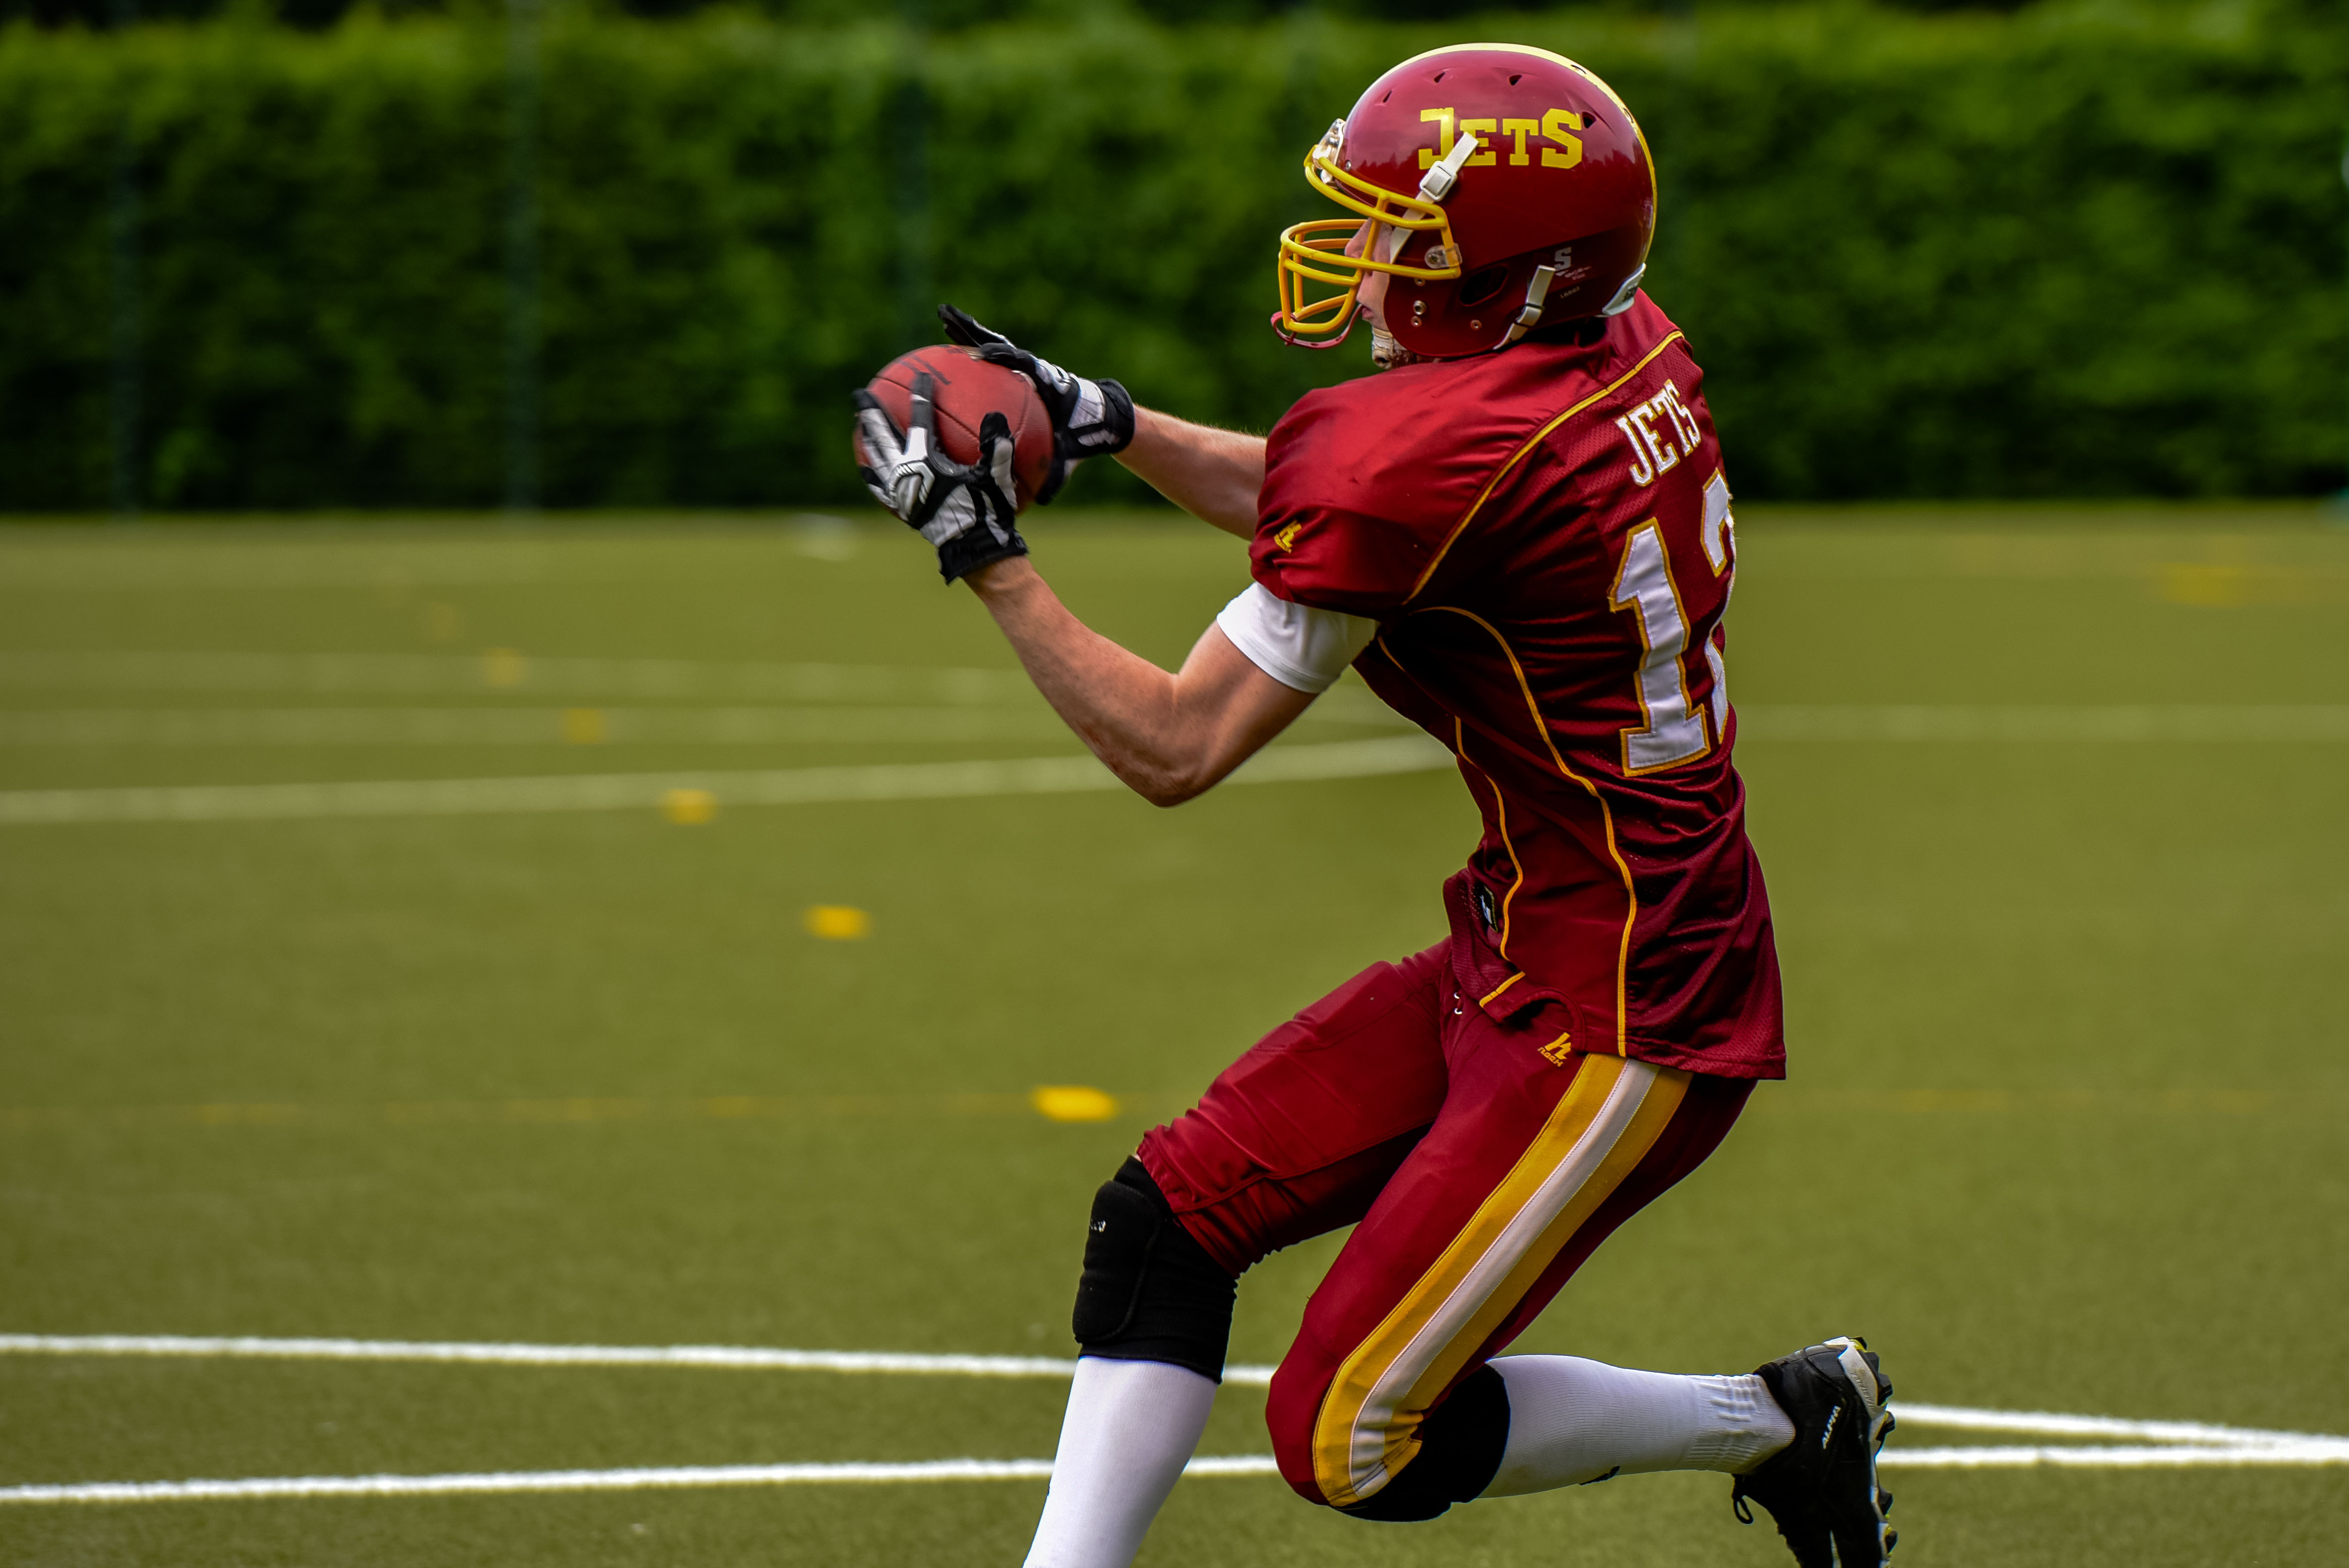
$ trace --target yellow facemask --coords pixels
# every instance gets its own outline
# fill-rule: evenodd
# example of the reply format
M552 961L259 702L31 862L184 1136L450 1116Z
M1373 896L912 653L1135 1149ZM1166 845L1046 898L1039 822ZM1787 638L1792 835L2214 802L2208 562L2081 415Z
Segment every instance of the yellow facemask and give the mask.
M1365 181L1340 166L1346 122L1339 119L1306 156L1303 171L1312 188L1357 217L1305 221L1282 232L1275 270L1280 306L1272 325L1291 345L1318 348L1335 346L1346 335L1355 317L1361 282L1371 271L1418 280L1451 280L1463 275L1463 261L1442 204L1480 140L1472 133L1459 136L1449 153L1427 170L1414 197L1402 196ZM1440 242L1424 258L1431 265L1409 266L1393 261L1413 233L1437 231ZM1348 254L1358 234L1361 240L1359 254Z

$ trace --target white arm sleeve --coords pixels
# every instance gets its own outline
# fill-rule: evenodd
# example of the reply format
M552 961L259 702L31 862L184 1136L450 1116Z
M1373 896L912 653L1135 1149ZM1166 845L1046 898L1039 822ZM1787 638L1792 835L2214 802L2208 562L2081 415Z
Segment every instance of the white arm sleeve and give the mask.
M1217 615L1216 624L1238 650L1273 679L1294 689L1319 695L1333 685L1375 634L1378 623L1373 619L1302 605L1278 598L1258 583L1252 583Z

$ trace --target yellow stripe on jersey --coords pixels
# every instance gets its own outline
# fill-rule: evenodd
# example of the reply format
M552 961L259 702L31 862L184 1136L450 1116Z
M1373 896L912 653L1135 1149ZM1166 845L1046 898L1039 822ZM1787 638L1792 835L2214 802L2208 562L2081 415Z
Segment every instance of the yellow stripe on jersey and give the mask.
M1316 1484L1332 1506L1345 1506L1374 1495L1416 1455L1423 1413L1525 1295L1572 1237L1656 1144L1683 1100L1689 1074L1623 1057L1584 1057L1573 1081L1527 1150L1432 1266L1341 1365L1323 1399L1312 1434Z
M1554 417L1520 445L1496 469L1448 534L1403 600L1406 605L1424 590L1447 552L1471 522L1498 484L1539 442L1568 419L1614 393L1641 372L1663 350L1684 336L1677 328L1656 345L1623 376Z
M1464 721L1454 715L1455 741L1454 750L1458 759L1475 769L1494 795L1496 825L1516 874L1513 882L1500 903L1500 923L1497 940L1499 955L1506 961L1508 957L1513 900L1525 884L1526 875L1509 831L1505 795L1488 773L1465 755ZM1489 1003L1497 991L1481 1000L1480 1006Z
M1638 893L1628 866L1618 846L1610 806L1595 786L1568 765L1532 691L1523 665L1506 637L1491 623L1473 612L1455 606L1436 604L1416 614L1450 613L1471 621L1493 637L1510 665L1535 728L1562 776L1585 789L1599 806L1608 851L1620 876L1627 899L1627 908L1619 939L1616 980L1615 1051L1619 1056L1628 1054L1628 975L1629 951L1639 911ZM1408 674L1407 667L1386 648L1389 658Z

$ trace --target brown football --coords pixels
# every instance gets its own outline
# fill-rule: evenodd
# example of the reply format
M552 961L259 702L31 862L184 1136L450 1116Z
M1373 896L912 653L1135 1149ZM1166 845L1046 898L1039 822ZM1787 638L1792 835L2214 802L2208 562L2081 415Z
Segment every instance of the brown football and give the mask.
M988 412L1000 411L1009 422L1014 444L1015 507L1024 511L1048 476L1053 446L1050 418L1031 382L1019 372L976 358L959 346L937 345L915 350L888 364L867 386L897 428L905 429L910 414L912 380L916 373L926 370L934 379L933 396L938 444L947 457L962 463L977 463L979 454L978 427ZM866 461L861 434L854 441L858 463Z

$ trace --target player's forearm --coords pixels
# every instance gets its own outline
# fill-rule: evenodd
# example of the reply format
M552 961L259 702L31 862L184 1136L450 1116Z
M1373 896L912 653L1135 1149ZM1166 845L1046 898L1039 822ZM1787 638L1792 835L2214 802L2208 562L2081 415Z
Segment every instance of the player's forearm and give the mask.
M1168 672L1088 628L1064 606L1026 558L1015 558L978 570L965 579L987 605L1038 688L1065 722L1121 779L1155 805L1174 806L1207 789L1280 729L1311 699L1297 693L1293 707L1276 696L1273 711L1242 709L1226 701L1228 683L1195 672L1196 653L1182 676Z
M1067 724L1117 777L1154 803L1172 805L1206 787L1195 779L1198 747L1178 722L1174 676L1082 625L1024 558L1000 562L967 578L1013 646L1033 683Z
M1257 498L1267 471L1265 438L1198 425L1149 409L1137 407L1134 440L1116 456L1119 461L1190 514L1244 539L1252 537L1257 519Z

